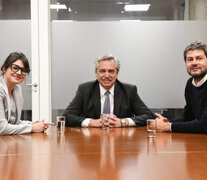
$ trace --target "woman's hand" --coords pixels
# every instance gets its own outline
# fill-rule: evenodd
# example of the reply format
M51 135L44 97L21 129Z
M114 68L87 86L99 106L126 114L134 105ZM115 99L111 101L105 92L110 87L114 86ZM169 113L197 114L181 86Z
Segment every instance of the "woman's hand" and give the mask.
M49 125L53 125L53 123L47 122L46 122L43 120L39 120L32 123L32 132L41 132L46 131L49 126Z

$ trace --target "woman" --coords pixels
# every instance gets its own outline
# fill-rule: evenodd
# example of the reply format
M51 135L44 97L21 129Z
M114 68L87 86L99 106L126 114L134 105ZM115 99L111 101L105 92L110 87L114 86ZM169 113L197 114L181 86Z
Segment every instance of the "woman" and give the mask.
M20 120L21 113L23 104L22 92L21 87L19 84L24 81L25 78L27 74L29 74L30 70L29 63L26 57L23 53L14 52L9 55L3 64L1 68L2 72L2 76L0 76L0 135L11 134L20 134L34 132L42 132L47 129L49 125L52 125L52 123L47 123L43 121L29 122L31 121L24 121Z

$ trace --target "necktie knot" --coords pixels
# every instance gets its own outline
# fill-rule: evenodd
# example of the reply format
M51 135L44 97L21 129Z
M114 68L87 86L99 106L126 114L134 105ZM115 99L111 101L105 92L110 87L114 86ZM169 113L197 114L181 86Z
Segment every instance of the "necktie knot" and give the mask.
M106 91L105 94L107 97L110 93L110 91Z

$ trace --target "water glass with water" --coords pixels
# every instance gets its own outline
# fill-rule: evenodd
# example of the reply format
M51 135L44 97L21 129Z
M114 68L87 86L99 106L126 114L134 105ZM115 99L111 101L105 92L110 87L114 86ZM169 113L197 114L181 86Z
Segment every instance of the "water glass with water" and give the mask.
M57 130L58 134L64 134L65 130L65 116L57 116L56 127L57 125Z
M110 124L110 114L103 114L101 115L102 123L102 128L103 130L107 130L111 127L109 126Z
M154 119L148 119L147 122L147 128L148 138L156 138L156 120Z

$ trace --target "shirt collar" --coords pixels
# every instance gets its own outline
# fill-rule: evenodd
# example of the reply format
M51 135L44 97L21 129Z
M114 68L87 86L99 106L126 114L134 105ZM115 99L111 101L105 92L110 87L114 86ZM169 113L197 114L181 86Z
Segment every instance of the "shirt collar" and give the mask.
M203 84L204 84L207 79L207 74L196 84L193 78L192 83L195 87L199 87Z
M100 82L99 84L100 90L100 95L102 98L105 94L105 93L107 90L101 86ZM110 91L110 93L113 97L114 95L114 85L107 91Z

